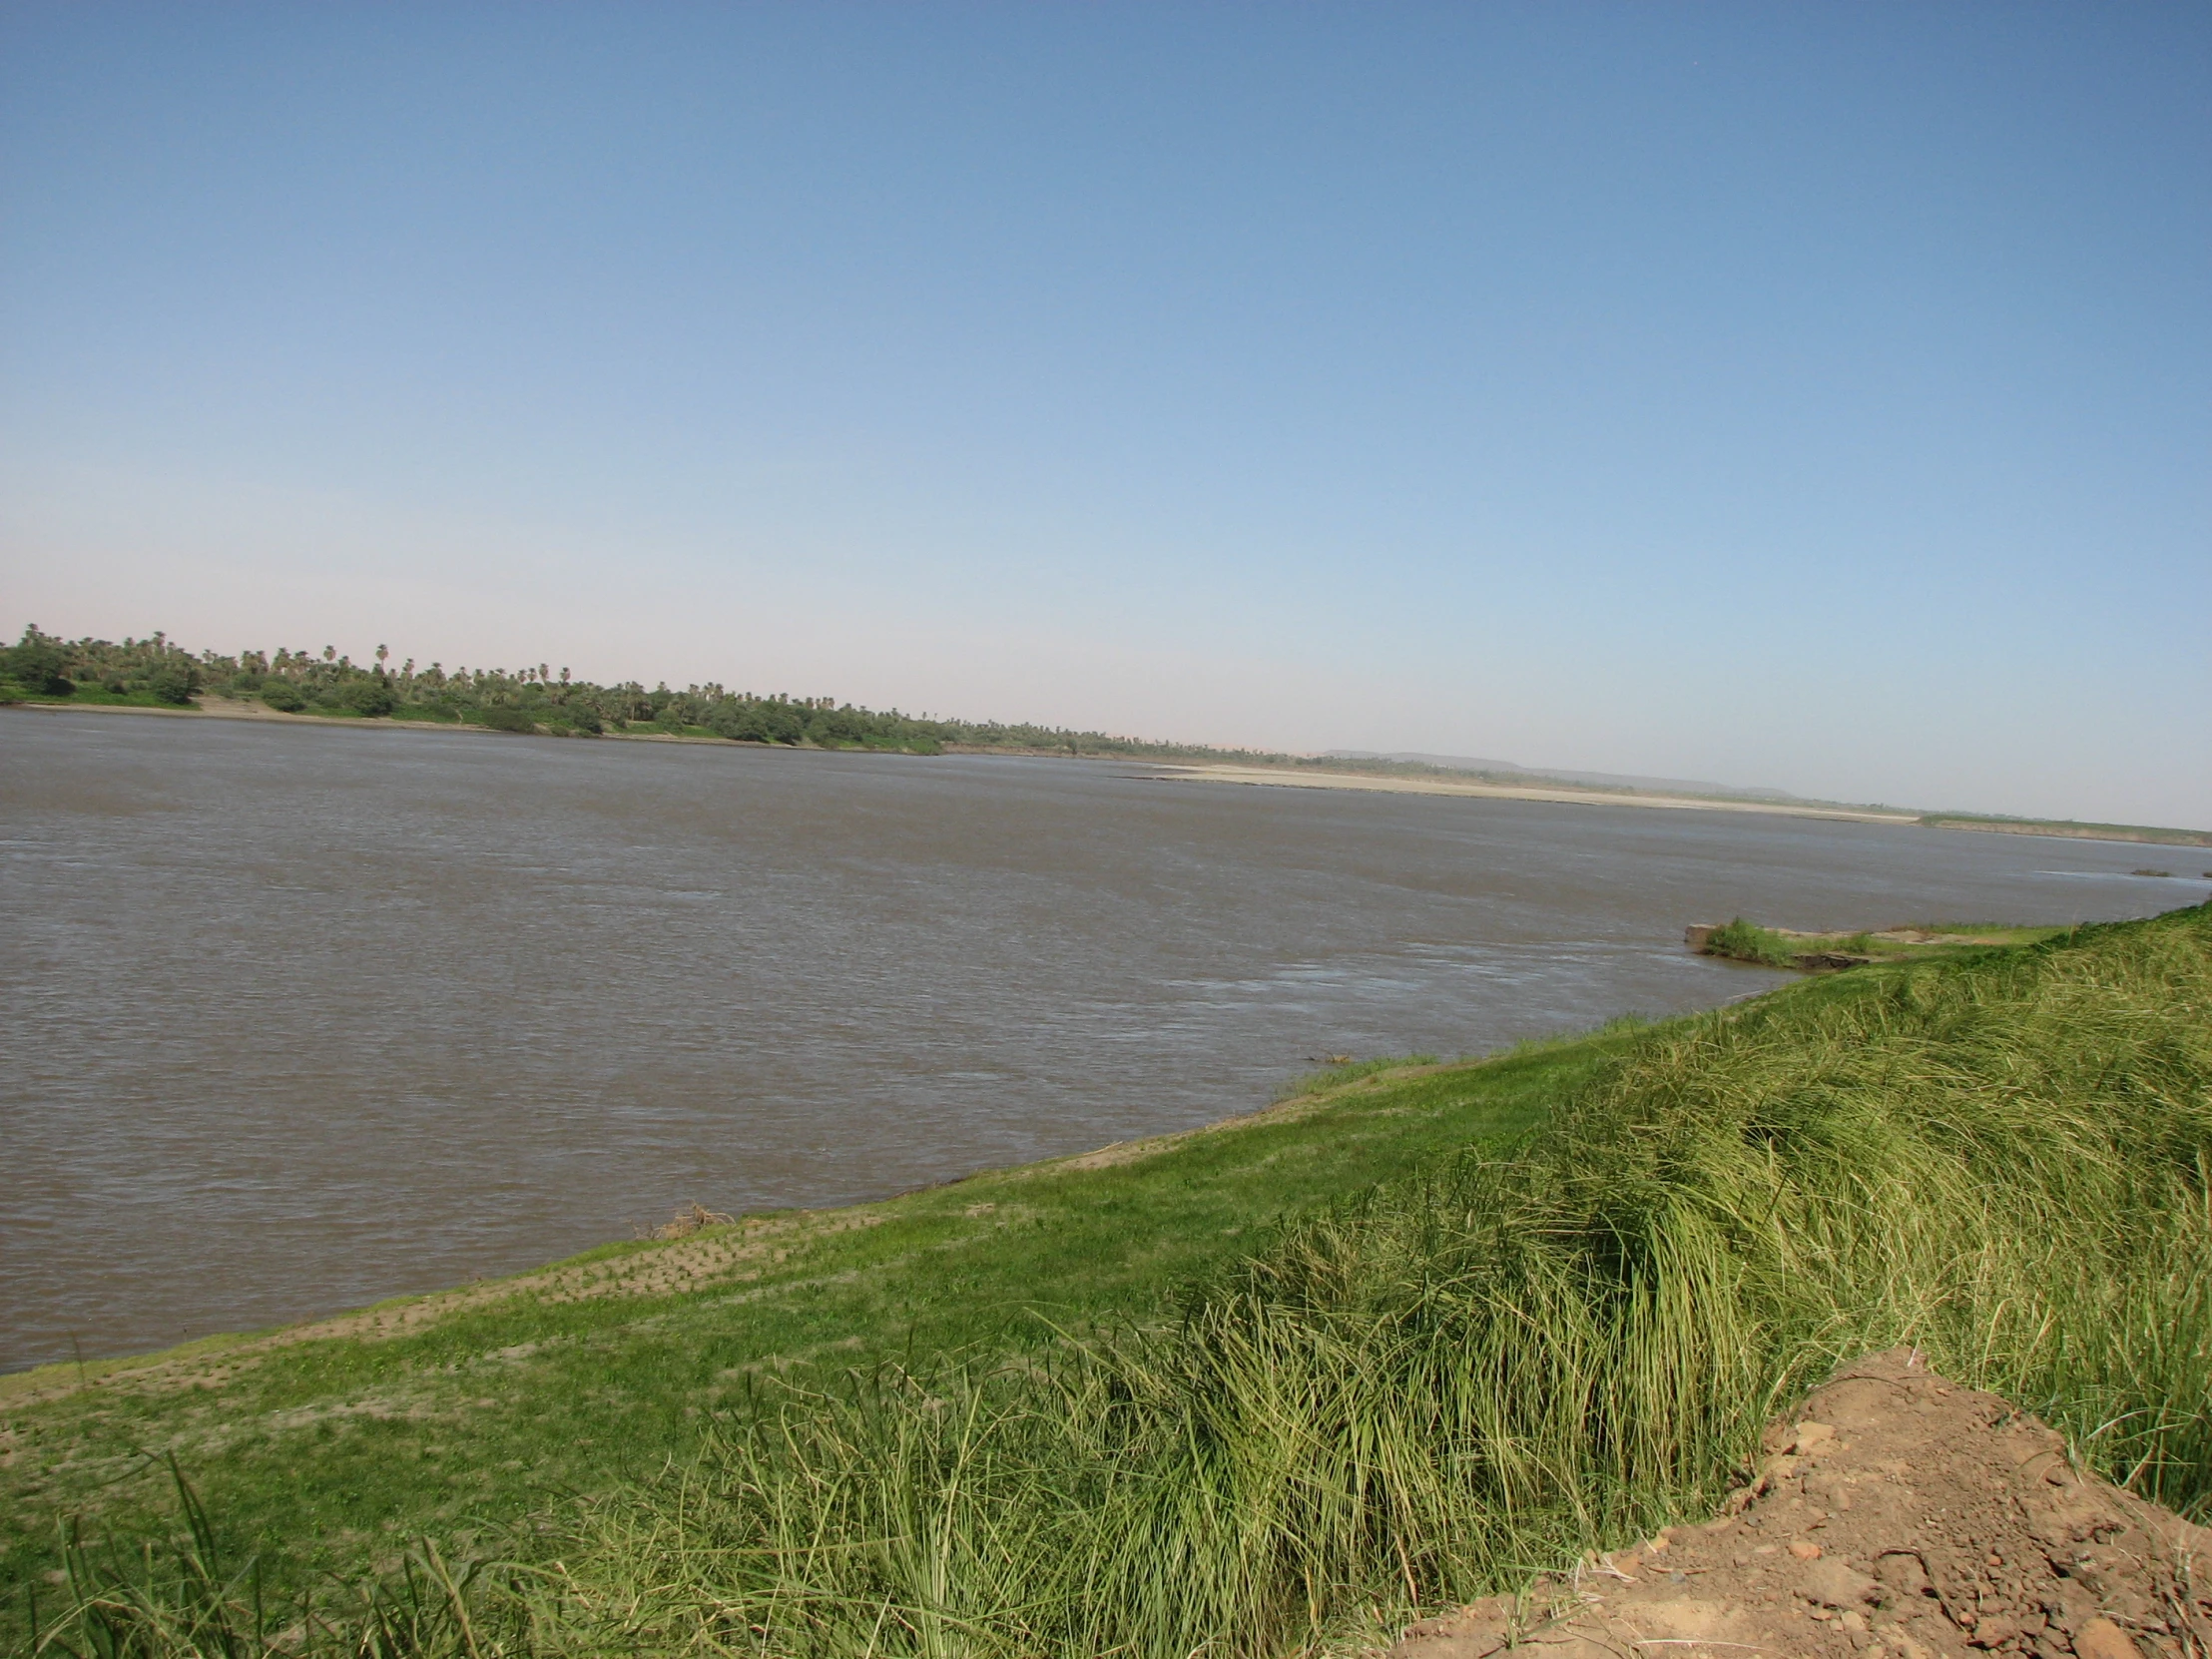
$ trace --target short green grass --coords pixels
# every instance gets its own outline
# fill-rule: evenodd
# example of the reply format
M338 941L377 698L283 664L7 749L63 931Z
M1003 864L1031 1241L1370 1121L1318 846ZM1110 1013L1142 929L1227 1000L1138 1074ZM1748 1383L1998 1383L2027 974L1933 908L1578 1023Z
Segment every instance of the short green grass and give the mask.
M1529 1046L1487 1063L1446 1069L1368 1067L1325 1080L1329 1091L1217 1130L1126 1149L1130 1162L997 1172L821 1219L865 1227L797 1226L787 1259L766 1265L758 1281L689 1293L554 1303L523 1294L456 1313L404 1338L325 1340L254 1354L242 1340L194 1344L159 1385L133 1384L120 1363L88 1368L96 1386L40 1404L25 1399L76 1378L67 1365L0 1380L0 1567L19 1606L27 1584L54 1568L58 1522L75 1513L97 1530L134 1533L174 1513L172 1482L158 1455L175 1453L239 1553L261 1552L276 1582L373 1567L417 1531L456 1533L515 1520L563 1490L595 1491L688 1452L764 1373L798 1378L961 1349L1032 1350L1091 1322L1127 1323L1169 1314L1188 1280L1252 1248L1279 1222L1470 1143L1523 1130L1630 1039L1620 1026L1595 1038ZM672 1247L626 1242L578 1260L634 1265Z

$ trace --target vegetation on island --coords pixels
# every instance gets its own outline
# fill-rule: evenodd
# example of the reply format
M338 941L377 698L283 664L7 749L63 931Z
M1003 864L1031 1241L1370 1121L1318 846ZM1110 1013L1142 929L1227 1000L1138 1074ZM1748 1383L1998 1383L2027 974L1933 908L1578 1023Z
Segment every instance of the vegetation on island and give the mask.
M1739 916L1724 925L1690 929L1691 941L1701 953L1767 966L1808 971L1828 971L1880 961L1942 955L1994 945L2034 944L2067 930L2056 926L2024 927L1972 922L1937 922L1850 932L1803 931L1763 926Z
M1292 1654L1370 1646L1412 1610L1454 1604L1710 1508L1750 1456L1767 1415L1847 1357L1909 1341L1942 1374L2037 1409L2101 1472L2200 1520L2212 1504L2212 907L1801 980L1728 1008L1476 1062L1380 1072L1208 1134L987 1177L838 1216L746 1219L668 1243L617 1247L546 1276L461 1294L412 1325L228 1346L74 1388L66 1367L9 1381L8 1565L22 1593L40 1585L48 1653ZM169 1450L206 1505L198 1523L163 1499ZM19 1524L85 1516L64 1560Z

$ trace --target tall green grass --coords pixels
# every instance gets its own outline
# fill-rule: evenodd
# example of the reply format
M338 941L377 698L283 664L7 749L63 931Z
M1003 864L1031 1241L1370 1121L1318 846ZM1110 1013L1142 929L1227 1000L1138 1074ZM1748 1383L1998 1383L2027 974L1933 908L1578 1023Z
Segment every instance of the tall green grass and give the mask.
M1794 940L1739 916L1712 932L1704 947L1707 953L1778 967L1794 967L1799 956L1808 946L1805 941Z
M767 1408L711 1463L597 1510L577 1533L564 1596L539 1616L596 1644L765 1646L773 1651L1255 1653L1296 1649L1374 1601L1405 1606L1463 1597L1716 1497L1770 1409L1850 1353L1912 1340L1948 1372L2046 1409L2104 1469L2177 1506L2201 1511L2212 1492L2212 1221L2205 1194L2212 1125L2212 913L2196 912L2045 948L1843 979L1661 1031L1519 1152L1384 1189L1301 1228L1197 1299L1174 1335L1073 1352L1051 1370L875 1379L848 1398L796 1397Z
M361 1659L395 1659L480 1653L472 1607L484 1561L450 1565L434 1543L422 1539L393 1573L358 1585L338 1585L336 1595L288 1597L267 1596L257 1559L230 1560L201 1499L172 1455L168 1462L184 1531L160 1545L145 1539L134 1553L87 1543L76 1526L68 1527L63 1552L61 1618L43 1626L34 1600L28 1621L29 1651L115 1659L176 1655L221 1655L225 1659L307 1652L342 1653ZM515 1582L509 1567L501 1604L512 1606Z
M655 1481L557 1511L523 1567L479 1582L467 1638L479 1651L828 1654L1265 1654L1310 1651L1363 1618L1462 1599L1712 1502L1748 1457L1767 1414L1849 1355L1910 1340L1939 1369L2042 1410L2105 1472L2190 1514L2212 1506L2212 908L2048 942L1797 984L1756 1003L1658 1027L1522 1146L1380 1187L1300 1225L1193 1296L1174 1330L1060 1347L1047 1359L873 1372L835 1392L762 1389L711 1454Z

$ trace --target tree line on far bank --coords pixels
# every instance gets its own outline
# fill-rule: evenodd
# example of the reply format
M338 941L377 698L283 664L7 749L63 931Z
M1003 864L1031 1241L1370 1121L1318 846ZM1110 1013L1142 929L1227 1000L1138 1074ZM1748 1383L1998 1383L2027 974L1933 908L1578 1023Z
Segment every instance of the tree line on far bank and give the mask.
M387 647L377 645L373 662L357 664L334 649L191 653L160 632L140 640L63 640L31 625L14 647L0 647L0 704L24 702L190 708L204 695L259 701L287 714L467 725L520 734L594 738L610 733L674 736L820 749L853 749L931 755L957 750L1191 763L1238 764L1402 777L1436 777L1611 795L1644 793L1624 786L1587 786L1557 775L1446 767L1403 760L1306 755L1147 740L1026 723L972 722L874 711L830 699L732 692L718 684L648 690L636 680L609 687L574 679L567 668L419 669L411 658L393 668ZM2212 844L2207 831L1943 813L1922 816L1923 825L1966 829L2005 829L2188 845Z
M258 701L286 714L472 725L509 732L583 738L615 733L711 738L770 745L929 754L968 749L1158 760L1227 759L1313 765L1312 759L1142 740L1026 724L931 719L868 709L827 698L731 691L719 684L646 688L637 681L601 686L543 664L519 670L419 667L409 658L394 666L388 648L378 645L371 662L357 663L331 646L315 651L189 652L160 632L141 640L60 639L31 626L13 648L0 648L0 701L190 708L206 695Z

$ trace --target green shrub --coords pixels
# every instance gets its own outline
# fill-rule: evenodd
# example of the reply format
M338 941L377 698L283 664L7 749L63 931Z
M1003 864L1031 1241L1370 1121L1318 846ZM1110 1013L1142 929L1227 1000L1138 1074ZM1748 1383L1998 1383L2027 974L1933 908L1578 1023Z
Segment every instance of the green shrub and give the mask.
M523 734L535 733L537 727L526 712L510 706L496 705L477 710L475 718L477 723L496 731Z
M348 681L338 692L337 701L340 707L366 718L387 717L397 705L398 699L386 681L379 676Z
M197 666L185 659L173 656L163 661L146 675L142 685L160 702L174 706L188 706L195 694L202 689L202 676Z
M804 738L807 730L798 712L787 705L761 701L729 702L718 705L710 716L710 730L727 739L746 742L796 744Z
M306 708L306 700L299 688L288 680L271 678L262 689L262 699L269 707L283 712L298 712Z
M20 684L30 696L71 696L76 688L67 674L68 657L59 641L42 634L35 626L27 627L19 643L11 648L0 649L0 674Z

